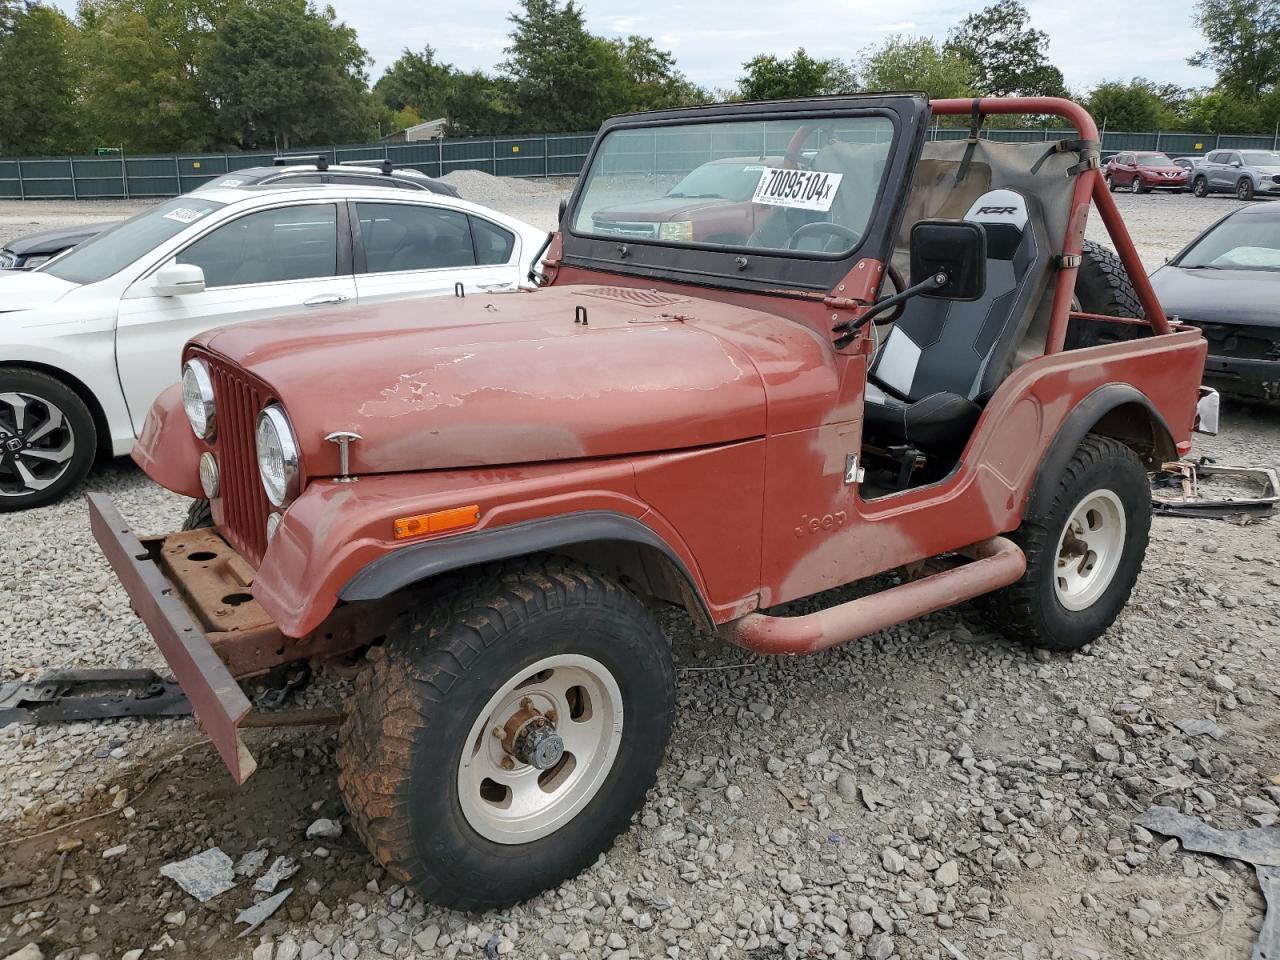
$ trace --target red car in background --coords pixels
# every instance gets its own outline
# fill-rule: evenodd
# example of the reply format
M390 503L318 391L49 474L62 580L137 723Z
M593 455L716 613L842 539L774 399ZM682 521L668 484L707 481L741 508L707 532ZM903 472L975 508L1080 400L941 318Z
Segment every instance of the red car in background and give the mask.
M1190 175L1186 169L1176 164L1165 153L1152 151L1125 151L1116 154L1109 160L1104 169L1105 180L1111 192L1124 187L1134 193L1147 193L1154 189L1185 190Z

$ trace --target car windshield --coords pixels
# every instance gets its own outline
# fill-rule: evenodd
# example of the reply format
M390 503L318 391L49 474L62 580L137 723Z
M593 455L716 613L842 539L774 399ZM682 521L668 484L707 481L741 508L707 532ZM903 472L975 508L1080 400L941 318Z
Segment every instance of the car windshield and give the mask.
M687 123L659 127L619 128L607 134L592 158L571 221L574 234L682 246L717 246L833 257L846 255L859 244L875 205L893 141L894 123L884 116ZM696 206L672 204L671 197L700 198Z
M679 182L666 196L678 198L722 199L743 202L751 198L760 179L760 175L768 164L780 165L781 157L750 160L717 161L705 164L695 169Z
M1166 155L1161 152L1156 154L1144 154L1138 156L1138 165L1144 167L1168 167L1173 165L1172 160Z
M1178 261L1177 266L1189 269L1280 270L1280 218L1269 216L1236 216L1227 218L1198 242Z
M1280 166L1280 152L1272 151L1243 151L1242 156L1245 164L1251 166Z
M48 263L39 270L78 284L94 283L106 279L199 220L226 204L189 195L162 203L101 233Z

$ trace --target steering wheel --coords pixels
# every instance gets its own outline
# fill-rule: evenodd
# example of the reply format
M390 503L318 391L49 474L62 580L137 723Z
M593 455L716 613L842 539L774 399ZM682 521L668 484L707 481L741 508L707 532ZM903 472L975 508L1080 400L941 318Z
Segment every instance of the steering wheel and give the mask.
M835 250L851 249L861 241L861 234L840 224L826 221L819 221L803 224L792 233L788 241L787 248L791 250L798 249L798 241L812 234L826 234L830 239L843 240L847 245ZM823 244L821 252L835 252L829 250L829 240Z
M787 169L798 169L804 145L811 134L816 130L821 130L825 135L825 143L831 143L831 134L829 129L811 124L807 124L798 128L792 136L787 146L781 166Z

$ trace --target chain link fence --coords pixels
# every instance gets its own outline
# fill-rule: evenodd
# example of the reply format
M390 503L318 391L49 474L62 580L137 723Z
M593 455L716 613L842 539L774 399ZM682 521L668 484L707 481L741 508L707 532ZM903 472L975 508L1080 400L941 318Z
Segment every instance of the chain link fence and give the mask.
M107 156L0 158L0 199L120 199L175 196L195 188L213 178L249 167L271 165L279 154L272 152L228 152L135 156L119 154ZM431 140L412 143L334 146L291 151L283 155L295 162L324 155L331 164L389 160L395 167L412 168L433 177L469 168L498 176L541 177L578 175L594 138L594 132L583 133ZM1104 157L1121 150L1161 150L1173 156L1197 155L1215 149L1277 149L1279 137L1263 135L1219 135L1176 132L1133 132L1105 131L1103 135ZM1024 142L1057 140L1069 135L1065 129L982 129L983 139ZM967 128L934 127L930 138L964 139Z

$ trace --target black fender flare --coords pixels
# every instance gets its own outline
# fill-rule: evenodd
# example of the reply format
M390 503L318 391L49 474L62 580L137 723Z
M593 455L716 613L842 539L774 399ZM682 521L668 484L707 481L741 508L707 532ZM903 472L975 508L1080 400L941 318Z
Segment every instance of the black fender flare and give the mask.
M344 602L375 600L412 585L467 567L539 553L571 553L581 548L625 545L661 559L681 583L677 584L682 604L709 630L714 624L709 607L689 569L667 542L651 528L633 517L609 511L586 511L520 522L495 528L404 546L367 564L340 589L338 596Z
M1056 481L1087 434L1094 432L1113 437L1137 450L1149 469L1155 469L1163 462L1176 458L1176 448L1172 433L1163 417L1146 396L1130 384L1109 383L1096 388L1077 404L1054 436L1040 462L1023 515L1038 515L1043 511L1045 498L1051 496ZM1141 410L1146 436L1135 422L1134 414Z

